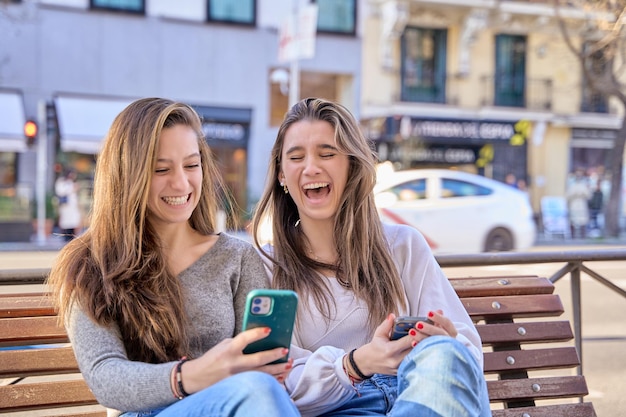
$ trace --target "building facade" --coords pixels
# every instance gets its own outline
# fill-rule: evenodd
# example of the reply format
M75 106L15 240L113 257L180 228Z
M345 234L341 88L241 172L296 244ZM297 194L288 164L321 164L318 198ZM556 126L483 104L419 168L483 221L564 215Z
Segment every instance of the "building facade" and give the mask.
M164 0L24 0L0 3L0 107L5 115L10 114L10 123L0 122L0 187L6 196L22 195L33 202L42 186L49 194L60 167L70 166L77 169L84 185L86 206L95 162L102 140L115 115L135 98L159 96L182 101L194 106L202 117L207 141L215 152L225 178L239 206L247 213L258 199L264 186L269 153L279 124L288 106L290 62L279 61L279 40L284 21L312 2L305 0L187 0L183 2ZM318 17L314 56L298 60L299 96L318 95L341 102L358 114L361 65L360 9L356 0L317 0ZM26 118L40 121L40 138L46 141L46 159L38 158L38 145L29 146L18 130ZM38 174L43 165L45 176Z
M363 81L361 114L363 127L383 158L392 161L397 168L443 167L476 173L502 181L511 174L527 184L534 210L540 214L543 196L564 197L569 174L580 168L591 174L604 172L608 165L613 140L621 123L624 109L592 93L584 84L580 64L562 39L552 1L509 1L487 2L468 0L370 0L371 10L364 23ZM586 15L563 11L569 25L584 24Z

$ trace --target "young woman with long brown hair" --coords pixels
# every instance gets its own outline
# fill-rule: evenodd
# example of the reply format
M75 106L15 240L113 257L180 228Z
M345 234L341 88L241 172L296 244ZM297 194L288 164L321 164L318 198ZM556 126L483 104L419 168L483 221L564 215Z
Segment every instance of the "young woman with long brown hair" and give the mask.
M250 342L266 337L268 329L259 328L239 333L247 292L268 285L262 262L252 245L223 233L217 233L215 221L222 183L203 133L198 115L190 106L162 98L147 98L134 101L116 117L106 137L96 165L92 214L88 231L64 246L47 281L54 293L60 316L67 328L81 372L100 403L127 416L224 416L284 416L299 415L281 383L292 363L265 365L287 354L282 348L246 355L241 352Z
M424 238L418 231L407 226L381 224L375 204L373 190L376 180L376 157L351 113L344 106L322 99L308 98L292 106L281 125L271 155L267 186L257 206L253 223L255 243L266 258L274 287L296 290L301 300L293 344L294 368L287 378L286 386L303 415L343 416L362 415L375 416L466 417L491 415L483 373L481 341L465 309L437 263ZM427 316L432 322L420 321L402 339L389 340L394 318L399 315ZM272 243L268 246L259 241L259 233L268 218L272 227Z

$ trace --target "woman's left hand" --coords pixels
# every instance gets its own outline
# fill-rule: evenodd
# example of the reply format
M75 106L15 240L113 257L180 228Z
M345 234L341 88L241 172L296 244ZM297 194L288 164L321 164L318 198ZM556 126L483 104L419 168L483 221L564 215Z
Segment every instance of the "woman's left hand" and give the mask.
M293 358L289 358L286 364L285 363L273 364L265 365L258 368L257 370L267 373L275 377L279 383L284 383L284 382L290 372L293 366Z
M412 341L416 344L427 337L437 335L449 336L455 338L458 333L454 324L451 320L444 316L442 310L437 310L428 312L428 317L434 324L430 324L425 322L419 322L415 328L415 332L409 332L409 335Z

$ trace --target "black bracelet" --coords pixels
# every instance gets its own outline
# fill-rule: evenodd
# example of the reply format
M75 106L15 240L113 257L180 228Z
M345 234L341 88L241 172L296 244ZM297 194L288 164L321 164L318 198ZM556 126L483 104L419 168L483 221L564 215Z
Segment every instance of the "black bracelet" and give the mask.
M349 361L351 366L357 375L361 380L365 380L371 378L372 375L368 376L364 375L358 367L354 359L354 353L357 349L352 349L354 350L351 350L348 356Z
M176 379L178 390L178 391L180 395L179 399L181 399L190 395L190 394L185 391L183 386L182 379L182 365L187 361L188 361L187 357L183 357L178 363L176 366Z

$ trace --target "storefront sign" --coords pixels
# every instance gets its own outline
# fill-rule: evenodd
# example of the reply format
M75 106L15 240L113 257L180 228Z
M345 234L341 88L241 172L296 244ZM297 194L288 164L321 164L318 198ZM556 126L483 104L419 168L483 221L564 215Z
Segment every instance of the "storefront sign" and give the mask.
M404 160L409 160L413 163L461 164L473 164L476 160L476 150L469 148L451 148L429 147L410 148L399 146L395 146L389 143L380 143L378 147L378 155L381 160L399 161Z
M239 141L245 140L246 134L246 129L242 124L236 123L205 123L203 126L203 131L207 140L216 140Z
M478 143L482 141L508 141L518 133L515 126L515 121L508 122L498 121L470 120L424 119L409 118L388 117L385 124L385 133L382 140L390 140L395 138L399 133L404 138L409 137L418 138L434 142L458 143L459 141Z

